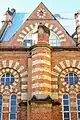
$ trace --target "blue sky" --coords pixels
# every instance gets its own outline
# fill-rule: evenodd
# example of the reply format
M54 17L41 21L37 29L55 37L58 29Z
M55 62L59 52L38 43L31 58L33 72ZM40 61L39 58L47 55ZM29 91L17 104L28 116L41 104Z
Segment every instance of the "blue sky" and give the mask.
M22 12L20 11L24 12L28 12L31 13L37 6L40 2L43 2L52 13L67 12L73 12L74 13L80 9L80 0L0 0L0 15L1 13L5 13L5 12L8 7L13 8L15 8L17 12Z

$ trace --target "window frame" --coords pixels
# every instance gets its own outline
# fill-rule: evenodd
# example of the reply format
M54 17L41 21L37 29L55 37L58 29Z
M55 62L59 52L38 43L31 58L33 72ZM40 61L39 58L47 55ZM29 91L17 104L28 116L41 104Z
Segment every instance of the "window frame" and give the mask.
M10 99L9 112L9 120L16 120L17 118L17 95L16 94L12 94L10 95ZM16 112L11 112L11 96L12 96L15 95L16 97ZM16 115L16 119L10 119L10 115L12 114L15 114Z
M53 46L53 47L60 47L61 46L61 43L59 38L56 33L53 31L52 30L50 31L50 35L51 35L49 38L49 44L50 44L50 46ZM54 36L56 37L56 39L55 38L53 39ZM53 37L51 37L53 35ZM53 42L51 42L52 40ZM53 40L54 40L54 41Z
M3 74L2 75L0 79L1 84L4 84L2 85L7 86L12 85L15 80L14 76L11 74L13 73L7 72ZM2 79L3 77L4 81L2 82L1 78ZM7 82L7 78L11 80L10 81L8 80ZM12 82L12 77L14 80ZM8 78L7 75L7 74L9 74Z
M79 79L76 73L74 72L70 72L66 74L64 80L67 84L71 85L74 85L78 83ZM71 80L70 79L72 76L72 84L71 84ZM77 78L77 81L74 79ZM72 75L71 77L70 75L71 73ZM68 80L65 80L66 79Z
M68 120L64 118L64 113L69 113L69 120L71 120L71 116L70 105L70 98L69 94L65 93L64 95L63 93L62 100L62 115L63 119L62 117L63 120ZM64 106L63 99L64 101L63 96L65 95L69 96L67 97L69 98L64 100L68 100L69 104L68 102L69 110L70 111L64 111Z
M80 120L78 117L78 113L80 113L80 111L78 111L78 96L80 96L80 95L77 95L76 99L77 107L77 119ZM80 100L80 99L79 98L79 100ZM80 105L79 104L79 106L80 106Z
M3 110L3 97L1 93L0 96L2 96L2 106L0 114L1 112L1 120L2 120Z

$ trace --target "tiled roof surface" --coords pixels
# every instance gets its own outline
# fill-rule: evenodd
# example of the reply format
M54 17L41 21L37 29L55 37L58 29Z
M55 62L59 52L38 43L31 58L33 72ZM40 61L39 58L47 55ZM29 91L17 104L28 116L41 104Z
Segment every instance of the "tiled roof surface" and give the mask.
M28 17L30 15L26 13L16 13L13 18L11 27L9 27L3 39L3 41L9 41L10 39L17 31L25 21Z

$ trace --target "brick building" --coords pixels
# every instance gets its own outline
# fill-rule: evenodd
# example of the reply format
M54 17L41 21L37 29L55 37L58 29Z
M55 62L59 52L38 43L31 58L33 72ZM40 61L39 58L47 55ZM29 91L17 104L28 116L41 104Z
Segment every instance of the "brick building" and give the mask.
M38 7L30 15L23 13L16 13L16 9L7 10L5 14L5 18L2 23L0 30L0 120L80 120L80 79L79 81L80 73L80 12L76 12L75 16L76 26L74 24L74 20L71 19L72 29L74 25L75 32L69 34L67 30L61 23L66 20L58 14L54 15L49 11L43 3L40 3Z

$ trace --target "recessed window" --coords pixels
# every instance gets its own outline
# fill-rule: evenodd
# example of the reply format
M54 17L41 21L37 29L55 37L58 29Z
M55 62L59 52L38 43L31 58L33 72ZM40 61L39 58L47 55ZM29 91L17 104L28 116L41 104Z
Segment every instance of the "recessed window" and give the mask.
M70 120L70 104L69 95L65 94L63 96L63 120Z
M17 113L16 115L17 107L17 100L16 95L12 95L10 101L10 115L9 116L10 120L16 120L16 117Z
M2 75L1 80L0 80L2 84L7 86L11 85L14 81L14 76L10 73L4 73L6 74Z
M78 80L79 82L79 79L75 73L71 72L72 73L68 73L65 77L65 83L66 81L69 85L73 85L77 84Z

